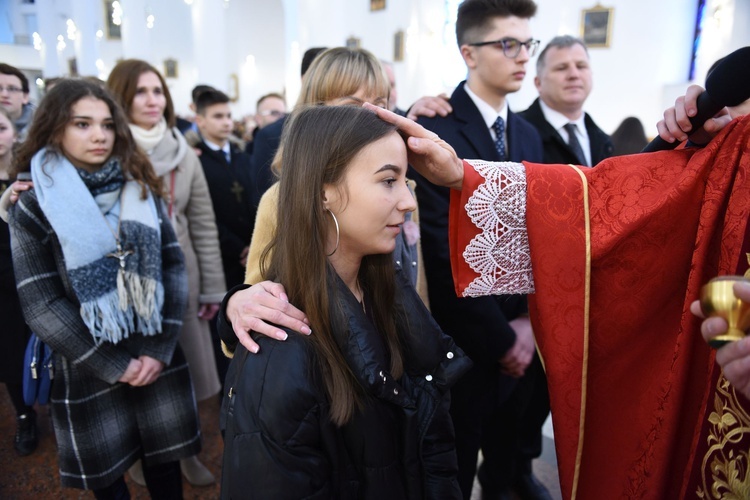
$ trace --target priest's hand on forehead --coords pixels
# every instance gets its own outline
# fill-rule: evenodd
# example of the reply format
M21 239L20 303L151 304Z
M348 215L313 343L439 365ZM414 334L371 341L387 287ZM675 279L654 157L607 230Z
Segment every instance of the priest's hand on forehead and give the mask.
M407 118L402 117L385 109L370 105L365 102L364 107L373 111L382 119L397 126L401 134L407 139L409 163L422 175L431 182L435 184L455 189L461 189L463 182L463 164L456 154L454 149L433 132L427 130L417 123Z

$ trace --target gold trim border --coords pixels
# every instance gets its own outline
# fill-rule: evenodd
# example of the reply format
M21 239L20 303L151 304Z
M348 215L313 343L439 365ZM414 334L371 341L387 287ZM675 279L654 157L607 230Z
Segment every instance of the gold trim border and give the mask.
M590 292L591 280L591 242L590 209L588 195L588 186L586 177L578 167L571 164L569 166L575 170L581 178L583 194L586 247L585 266L584 328L582 369L581 378L581 404L579 422L579 434L571 496L571 500L576 499L580 474L584 440L584 436L587 390L587 382L589 351Z

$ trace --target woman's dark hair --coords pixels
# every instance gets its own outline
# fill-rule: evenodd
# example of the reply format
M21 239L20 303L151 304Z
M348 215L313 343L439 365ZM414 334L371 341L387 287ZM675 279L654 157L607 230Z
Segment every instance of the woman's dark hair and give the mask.
M646 136L644 128L640 120L635 117L628 117L619 125L615 132L611 135L611 139L614 146L613 154L616 156L640 153L646 146L649 142Z
M332 422L342 425L350 419L361 400L362 390L346 362L332 334L332 329L345 318L331 316L331 311L341 310L336 305L338 289L326 253L327 233L332 230L331 215L324 210L324 185L334 185L345 191L344 179L348 168L355 156L365 147L395 131L395 127L364 108L345 106L298 107L290 116L284 130L282 140L284 146L278 204L278 220L283 222L283 230L279 230L263 255L261 267L271 252L268 276L283 284L288 293L290 301L305 311L315 334L309 337L316 349L331 407ZM377 329L383 336L391 357L391 373L398 379L403 372L403 363L393 317L394 269L392 254L366 256L362 261L358 277L366 296L372 298L371 312Z
M162 182L156 175L147 157L139 151L134 142L124 112L108 91L99 85L82 79L63 79L52 88L41 101L32 122L26 139L19 148L14 159L14 177L20 172L29 172L32 157L45 147L51 154L62 155L61 143L65 129L71 119L72 106L85 97L102 101L107 105L112 116L115 136L112 155L120 159L123 172L142 186L142 195L145 199L148 188L157 194L161 194Z
M146 61L135 59L129 59L118 62L111 72L107 80L106 84L108 88L117 99L124 110L129 121L131 105L138 89L138 81L141 75L148 72L152 72L159 78L166 101L166 106L164 112L164 117L169 128L174 127L176 123L176 117L170 92L163 77L158 70Z

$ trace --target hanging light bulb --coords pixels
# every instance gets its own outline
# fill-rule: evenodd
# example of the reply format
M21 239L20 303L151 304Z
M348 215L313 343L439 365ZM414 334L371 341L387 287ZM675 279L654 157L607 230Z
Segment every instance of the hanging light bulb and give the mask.
M77 36L78 31L74 21L71 19L67 19L66 23L67 29L67 38L71 40L75 40Z
M146 18L146 24L147 28L151 29L154 27L155 17L153 14L149 14Z
M100 29L96 31L96 38L97 40L101 40L103 38L104 34L103 30Z
M62 51L66 48L66 44L63 35L58 35L57 38L57 45L56 47L58 52Z
M116 0L112 2L112 21L114 25L120 26L122 22L122 16L123 14L122 7L119 1Z
M41 37L38 32L34 32L32 35L33 45L34 49L38 51L41 51L42 47L42 41Z

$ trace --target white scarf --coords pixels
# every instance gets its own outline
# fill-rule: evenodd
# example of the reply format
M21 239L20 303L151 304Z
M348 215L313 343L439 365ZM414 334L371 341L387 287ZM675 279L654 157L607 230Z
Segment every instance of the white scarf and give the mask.
M166 120L163 116L158 123L149 130L143 128L137 125L130 123L129 127L136 143L138 147L148 154L150 154L163 138L168 129Z

